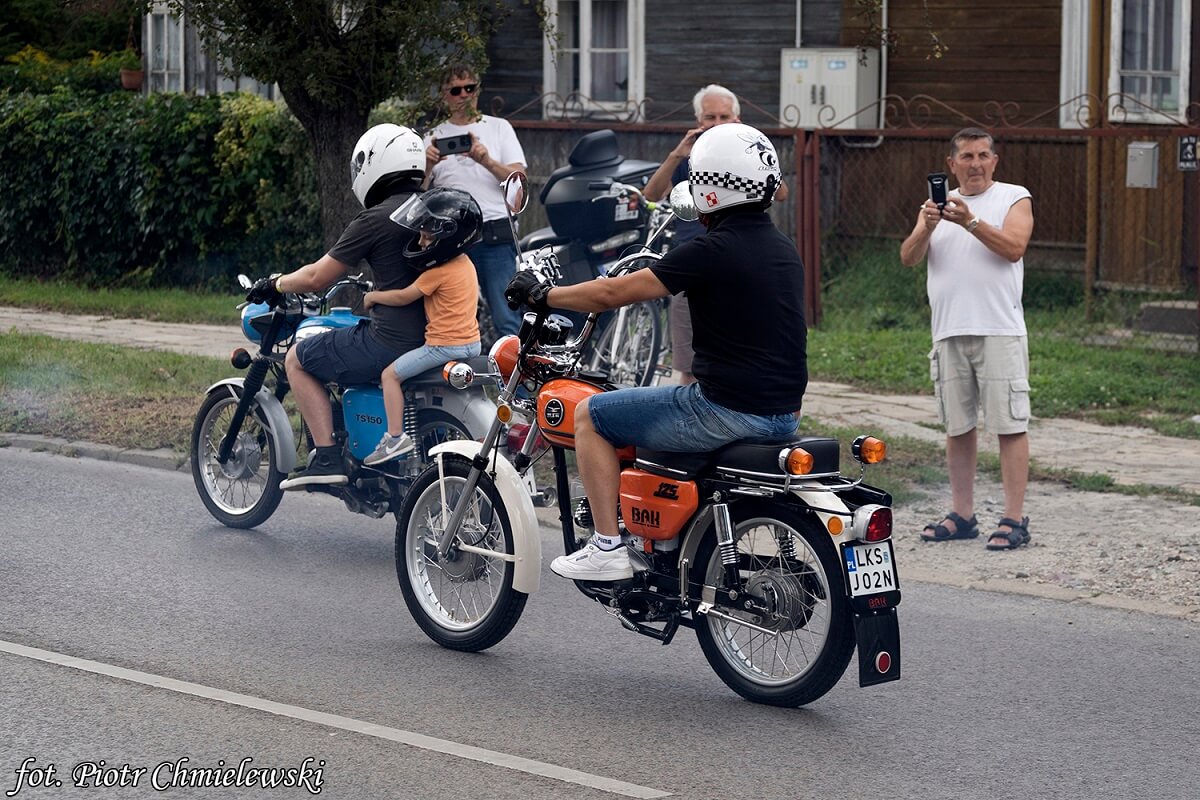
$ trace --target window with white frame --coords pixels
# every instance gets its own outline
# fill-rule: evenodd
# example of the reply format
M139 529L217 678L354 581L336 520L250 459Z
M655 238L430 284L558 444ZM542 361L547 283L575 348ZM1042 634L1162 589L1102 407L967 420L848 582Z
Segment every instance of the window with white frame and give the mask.
M184 55L184 28L180 19L169 11L165 4L155 3L150 13L146 16L143 46L146 56L149 91L154 92L178 92L184 89L183 75Z
M1192 0L1114 0L1112 7L1111 65L1108 93L1116 96L1111 103L1110 115L1113 119L1147 123L1174 124L1183 119L1188 100L1190 61L1189 33L1191 28Z
M555 34L544 43L545 112L547 116L612 117L631 118L639 109L644 96L644 0L549 0L547 4Z

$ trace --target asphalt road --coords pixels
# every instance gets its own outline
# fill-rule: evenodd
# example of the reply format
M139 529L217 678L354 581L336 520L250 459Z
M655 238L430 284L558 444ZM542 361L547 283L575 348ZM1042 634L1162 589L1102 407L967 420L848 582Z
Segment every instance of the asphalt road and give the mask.
M609 798L625 796L711 798L1195 798L1200 781L1197 663L1200 627L1186 621L1022 597L906 583L901 610L905 677L898 683L860 690L852 674L813 706L791 711L752 705L732 694L708 668L689 630L668 647L627 632L549 570L512 636L485 654L457 654L434 647L408 618L394 575L391 522L352 516L330 497L288 496L275 517L255 533L223 529L208 518L187 474L11 449L0 452L0 790L22 797L280 797L389 798ZM280 788L157 788L194 768L235 767L248 757L247 767L287 768L295 786ZM77 789L75 781L104 760L104 775L126 786ZM557 533L542 530L547 553L555 552Z

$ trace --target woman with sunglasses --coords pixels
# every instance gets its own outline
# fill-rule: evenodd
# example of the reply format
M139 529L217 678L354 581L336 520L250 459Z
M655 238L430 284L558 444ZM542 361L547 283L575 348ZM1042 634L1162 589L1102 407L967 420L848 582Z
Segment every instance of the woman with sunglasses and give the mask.
M525 155L512 127L505 119L479 113L477 106L480 84L477 73L467 65L455 64L446 69L441 82L441 94L449 117L426 134L426 179L428 188L455 188L469 193L481 207L484 221L482 239L467 252L476 268L481 292L488 305L497 336L517 333L520 315L508 307L503 293L515 270L516 244L513 240L500 183L513 171L526 171ZM443 153L436 143L464 135L469 136L470 147Z

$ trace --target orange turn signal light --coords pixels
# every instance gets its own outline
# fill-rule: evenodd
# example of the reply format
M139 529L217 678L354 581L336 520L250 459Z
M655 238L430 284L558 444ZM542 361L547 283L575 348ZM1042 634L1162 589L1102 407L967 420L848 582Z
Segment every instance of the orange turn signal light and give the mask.
M852 445L852 456L859 462L865 464L877 464L885 460L887 447L883 441L874 437L864 435L857 438Z
M814 458L809 452L800 447L795 447L788 450L783 460L783 465L784 469L788 474L795 475L805 475L812 471L814 463Z

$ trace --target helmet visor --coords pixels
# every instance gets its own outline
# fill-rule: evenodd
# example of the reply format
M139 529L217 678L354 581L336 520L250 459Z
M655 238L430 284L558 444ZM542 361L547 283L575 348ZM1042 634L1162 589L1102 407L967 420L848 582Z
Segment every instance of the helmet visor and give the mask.
M428 207L421 196L414 194L390 215L390 219L405 228L417 234L424 233L428 237L436 241L444 238L454 233L457 228L457 223L448 217L435 215Z

